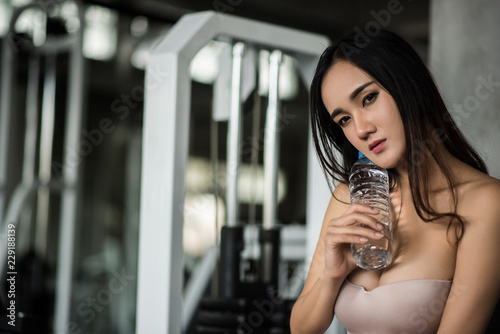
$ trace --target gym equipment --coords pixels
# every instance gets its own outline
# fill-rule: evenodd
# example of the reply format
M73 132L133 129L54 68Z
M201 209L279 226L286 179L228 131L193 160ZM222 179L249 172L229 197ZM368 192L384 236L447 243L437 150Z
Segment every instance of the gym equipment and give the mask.
M283 53L295 58L303 80L309 86L318 57L329 43L326 37L215 12L203 12L184 16L152 50L146 71L140 228L136 332L140 334L153 333L180 333L189 321L180 310L194 307L182 308L182 233L185 172L187 163L190 104L190 81L188 67L195 54L210 41L216 39L232 45L233 55L231 79L231 89L215 90L214 101L230 100L228 164L227 197L227 226L222 230L220 262L220 299L201 301L201 310L220 311L220 314L199 312L197 331L207 333L223 332L229 327L228 333L237 331L236 327L252 320L254 333L260 330L267 333L285 331L287 323L286 315L291 306L275 296L273 290L277 284L276 264L279 260L280 232L276 225L276 190L266 190L265 221L259 237L262 253L260 266L263 279L253 285L242 283L239 278L239 254L243 247L244 228L239 224L237 203L235 202L238 155L232 151L238 142L239 115L242 103L241 86L245 86L245 77L240 77L245 51L263 49L272 51L270 62L272 81L276 83L279 76L278 65ZM309 159L308 202L308 220L320 221L330 195L315 157L310 148ZM266 139L266 177L267 186L276 187L276 157L277 137ZM268 126L274 122L279 103L276 86L269 89ZM269 315L271 304L277 311ZM230 317L224 317L230 310L234 311ZM321 196L323 200L312 199ZM313 233L317 239L317 230ZM256 315L255 319L247 316Z
M68 54L64 148L78 148L82 123L84 63L82 52L83 10L79 2L72 1L78 9L79 28L69 34L51 30L58 27L59 22L49 15L50 9L63 5L64 0L56 3L34 2L16 9L13 14L7 36L3 39L0 120L0 210L1 245L5 245L8 225L15 226L16 233L21 229L20 218L22 213L33 209L36 200L36 226L29 221L28 235L17 236L16 245L28 244L29 251L23 266L20 262L21 248L16 249L18 271L26 273L17 277L16 284L27 288L18 292L19 302L17 310L15 333L49 333L49 328L47 312L49 307L55 307L53 333L66 333L69 321L73 264L74 232L80 195L80 169L73 153L64 150L62 163L57 166L53 165L54 125L56 106L57 59L63 54ZM29 59L26 104L26 118L22 173L22 178L11 194L7 192L9 149L9 141L15 140L15 133L11 133L11 126L16 110L13 100L18 57L26 53ZM44 295L44 274L50 197L53 193L61 196L59 239L54 302ZM15 24L21 14L29 9L41 12L47 31L34 29L33 38L16 33ZM7 247L1 247L0 252L0 271L6 273ZM44 63L41 108L38 99L41 74L40 66ZM35 35L39 37L41 32L43 37L40 43L36 43ZM30 238L34 233L36 238L32 246ZM13 330L12 326L5 326L2 330ZM2 293L2 301L6 302L6 296ZM40 134L37 126L40 118Z

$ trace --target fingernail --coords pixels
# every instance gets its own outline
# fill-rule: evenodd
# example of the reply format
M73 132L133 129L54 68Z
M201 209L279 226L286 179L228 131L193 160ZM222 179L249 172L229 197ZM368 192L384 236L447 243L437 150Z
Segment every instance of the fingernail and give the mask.
M381 230L383 229L383 225L381 223L377 223L377 228Z
M374 233L376 237L382 237L383 235L383 234L379 232L376 232Z
M363 237L361 237L360 240L360 242L364 242L368 241L368 239Z

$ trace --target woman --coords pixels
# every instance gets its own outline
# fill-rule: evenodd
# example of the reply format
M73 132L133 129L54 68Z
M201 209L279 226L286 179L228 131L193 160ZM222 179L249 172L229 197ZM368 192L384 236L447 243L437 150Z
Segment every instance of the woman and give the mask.
M427 68L410 45L393 33L381 31L361 44L355 32L346 35L336 44L327 48L319 61L311 87L311 116L314 142L320 161L327 176L339 182L329 204L304 288L293 308L291 319L292 333L323 333L329 326L335 314L350 333L484 333L500 294L500 181L489 176L484 162L467 142L454 123ZM356 159L359 151L389 172L391 183L390 198L394 248L392 263L384 269L369 271L355 267L350 248L351 243L363 244L370 238L381 238L381 227L369 214L375 213L368 206L349 204L348 173ZM343 161L338 160L334 151L340 152Z

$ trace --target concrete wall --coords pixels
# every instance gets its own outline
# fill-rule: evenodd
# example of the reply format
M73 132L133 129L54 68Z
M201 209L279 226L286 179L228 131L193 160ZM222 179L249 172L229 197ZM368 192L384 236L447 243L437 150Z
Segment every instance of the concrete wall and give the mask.
M430 25L430 47L429 64L432 71L454 118L463 132L485 160L489 168L490 175L500 178L500 44L498 32L500 28L500 0L431 0Z

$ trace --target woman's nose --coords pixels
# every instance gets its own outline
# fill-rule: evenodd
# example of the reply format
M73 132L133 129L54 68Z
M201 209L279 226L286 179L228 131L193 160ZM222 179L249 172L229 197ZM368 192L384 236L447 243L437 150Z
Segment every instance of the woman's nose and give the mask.
M366 116L363 112L359 112L356 118L355 117L356 132L358 136L358 137L363 138L367 137L370 133L372 133L376 131L376 127L375 125L370 118Z

